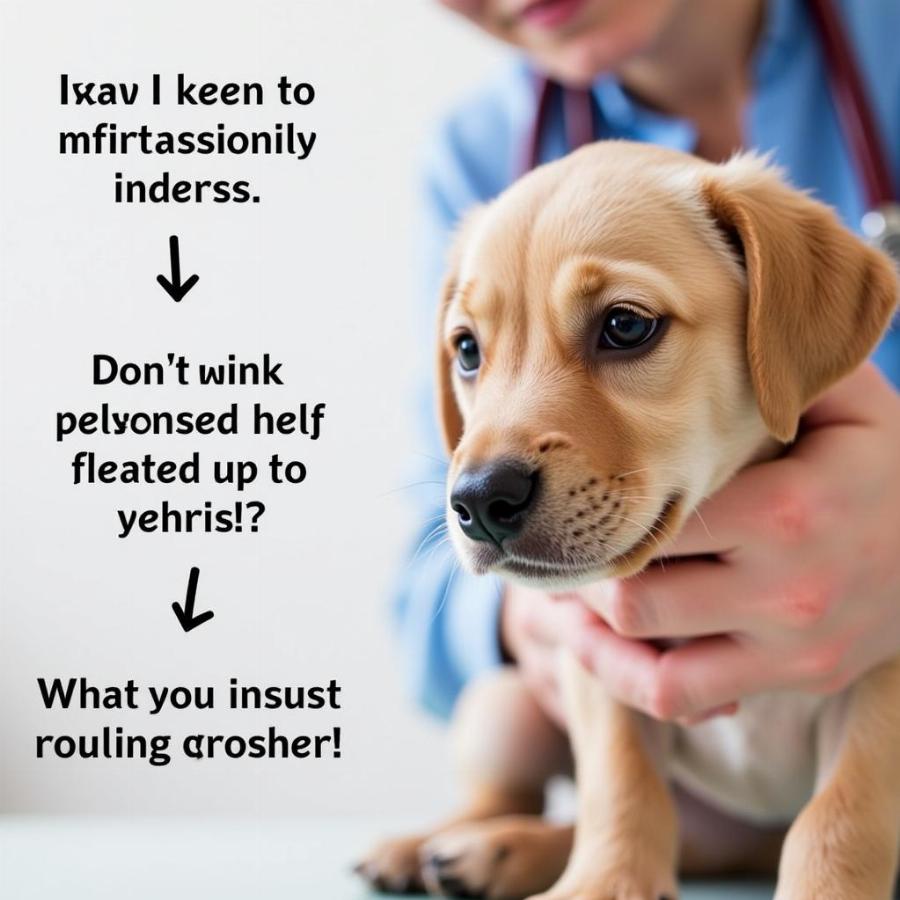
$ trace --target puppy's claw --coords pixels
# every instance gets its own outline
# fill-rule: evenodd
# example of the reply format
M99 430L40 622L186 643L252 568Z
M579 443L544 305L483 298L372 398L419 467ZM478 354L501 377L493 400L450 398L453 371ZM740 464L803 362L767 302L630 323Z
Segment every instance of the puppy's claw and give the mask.
M407 838L383 843L364 859L353 866L353 871L363 879L375 891L385 893L402 894L419 893L425 888L419 872L418 849L420 840L416 838Z
M440 870L454 864L458 861L460 855L445 856L434 853L428 853L423 855L422 864Z

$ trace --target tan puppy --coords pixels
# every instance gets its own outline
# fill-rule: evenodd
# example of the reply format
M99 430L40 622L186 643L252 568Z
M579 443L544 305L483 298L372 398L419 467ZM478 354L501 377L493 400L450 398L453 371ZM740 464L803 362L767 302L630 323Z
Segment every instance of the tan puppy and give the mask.
M469 569L552 589L639 572L701 502L749 462L772 456L795 436L801 414L817 395L864 360L885 328L898 297L893 266L843 228L829 209L788 187L760 160L747 155L718 166L644 144L598 143L532 173L464 224L441 305L438 371L440 416L449 452L448 519L458 554ZM573 657L560 659L569 730L565 739L543 715L512 668L469 687L459 706L454 734L471 797L464 813L438 830L382 844L359 869L378 888L500 898L541 895L548 900L656 900L677 895L676 868L707 872L751 866L780 845L780 832L738 827L723 847L687 830L680 839L673 785L737 820L765 826L793 821L781 854L777 900L882 900L890 895L900 842L900 662L880 666L838 697L767 694L744 702L737 716L688 729L656 722L617 705ZM575 763L579 807L574 832L540 819L545 782L568 765L570 741Z

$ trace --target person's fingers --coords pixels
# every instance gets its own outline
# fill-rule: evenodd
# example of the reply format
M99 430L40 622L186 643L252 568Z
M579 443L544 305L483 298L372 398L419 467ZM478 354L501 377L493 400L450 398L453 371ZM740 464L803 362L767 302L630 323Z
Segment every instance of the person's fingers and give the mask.
M655 718L669 721L694 717L736 702L748 695L775 689L791 682L790 673L758 651L753 645L741 643L730 637L701 638L666 651L660 651L645 643L622 638L601 625L592 629L583 637L578 656L618 700Z
M750 695L781 688L795 680L788 660L781 660L761 650L757 645L726 636L694 640L661 654L653 681L653 695L656 705L655 713L661 718L670 719L694 715L738 701Z
M732 702L698 714L684 717L678 720L680 725L691 726L701 724L714 718L735 715L739 709L739 702Z
M558 677L558 650L556 646L545 645L535 641L524 647L518 663L520 673L540 706L557 724L563 725L565 721L562 697Z
M665 549L665 557L708 555L727 555L731 552L793 542L804 535L813 522L819 490L810 480L810 465L796 457L785 457L777 460L756 464L744 470L690 515L678 535Z
M596 619L596 614L588 608L574 595L554 599L548 594L536 592L528 599L520 614L523 619L522 627L530 638L549 648L554 648L561 644L571 644L577 635L585 628L590 627Z
M558 680L558 650L561 645L571 646L585 630L598 621L596 614L590 610L573 594L553 596L541 591L518 587L508 592L506 600L506 637L512 653L527 684L545 712L560 725L564 725L564 707Z
M873 366L866 365L830 389L804 416L805 431L786 457L748 467L738 474L688 518L678 536L667 548L667 556L680 556L727 553L730 548L789 539L805 532L804 524L821 520L829 505L827 499L833 478L822 478L821 473L824 467L837 473L846 472L845 460L853 458L862 472L866 469L865 460L860 460L859 428L869 422L863 408L874 401L884 406L894 389ZM819 484L810 480L811 473L819 472Z
M584 630L572 648L583 665L597 676L612 696L629 706L647 712L652 700L653 681L661 652L649 644L620 637L602 623Z
M729 490L727 485L717 494L690 513L674 539L666 543L656 558L664 560L681 557L706 556L721 556L729 553L744 543L745 536L728 517L728 511L734 501L730 493L720 494Z
M533 685L534 694L544 712L557 724L564 727L566 722L564 701L558 678L557 667L554 660L552 666L546 670L543 678Z
M858 427L868 425L896 401L896 390L874 365L865 362L859 369L830 388L803 416L803 430L787 457L751 466L743 470L712 498L701 505L700 510L712 534L713 543L729 542L735 535L727 531L727 519L731 503L742 506L741 499L758 496L763 505L795 482L812 458L825 459L846 471L846 459L853 459L857 468L866 468L859 465L857 455L866 446L860 443ZM690 522L691 541L698 539L700 547L711 541L702 523Z
M616 634L623 637L649 639L696 637L751 629L765 611L754 607L752 586L742 584L740 570L730 564L716 561L696 560L655 566L627 579L613 579L588 585L579 589L579 594L585 603L597 612Z

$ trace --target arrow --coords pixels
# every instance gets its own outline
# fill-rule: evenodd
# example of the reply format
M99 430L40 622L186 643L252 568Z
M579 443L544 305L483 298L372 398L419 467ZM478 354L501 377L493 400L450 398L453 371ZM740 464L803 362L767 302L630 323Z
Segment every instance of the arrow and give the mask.
M157 281L175 302L180 302L199 280L199 276L195 274L186 279L182 284L181 279L181 274L178 237L173 235L169 239L171 270L171 282L163 274L157 275Z
M183 608L176 602L172 602L172 607L184 631L188 632L215 616L213 611L207 611L194 616L194 608L197 585L199 577L199 568L193 566L190 571L186 597Z

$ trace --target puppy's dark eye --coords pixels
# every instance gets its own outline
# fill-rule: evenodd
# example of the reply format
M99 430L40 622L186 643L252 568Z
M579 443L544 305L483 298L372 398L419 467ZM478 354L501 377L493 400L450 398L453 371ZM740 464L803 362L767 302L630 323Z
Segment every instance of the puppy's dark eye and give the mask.
M460 368L464 373L470 373L475 371L479 368L481 360L479 347L475 338L470 333L464 333L456 339L457 362Z
M612 307L606 317L598 341L598 349L605 349L622 350L635 348L645 343L655 334L660 320L655 318L645 316L632 309L622 306Z

